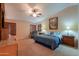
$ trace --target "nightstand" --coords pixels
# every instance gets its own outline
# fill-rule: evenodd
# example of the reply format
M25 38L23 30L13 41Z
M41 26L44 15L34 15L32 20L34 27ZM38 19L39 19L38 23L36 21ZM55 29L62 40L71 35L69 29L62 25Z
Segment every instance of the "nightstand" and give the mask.
M75 37L73 36L67 36L63 35L62 43L69 46L75 47Z

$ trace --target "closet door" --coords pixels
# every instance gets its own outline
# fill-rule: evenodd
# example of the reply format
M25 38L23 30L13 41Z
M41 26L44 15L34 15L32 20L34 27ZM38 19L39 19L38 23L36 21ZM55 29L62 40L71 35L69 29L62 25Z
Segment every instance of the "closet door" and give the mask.
M9 22L5 22L4 24L4 28L9 28Z
M9 23L10 34L12 35L16 35L16 23Z
M16 35L16 23L6 22L5 23L4 28L7 28L8 30L8 34L15 35Z

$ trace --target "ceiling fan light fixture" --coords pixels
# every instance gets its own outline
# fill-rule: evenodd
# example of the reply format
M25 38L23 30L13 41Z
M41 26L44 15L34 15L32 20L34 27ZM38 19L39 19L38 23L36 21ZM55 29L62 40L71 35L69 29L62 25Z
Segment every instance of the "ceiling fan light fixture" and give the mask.
M30 8L28 11L29 14L34 17L38 17L42 15L41 9L34 8Z
M32 16L34 17L38 17L37 16L34 12Z

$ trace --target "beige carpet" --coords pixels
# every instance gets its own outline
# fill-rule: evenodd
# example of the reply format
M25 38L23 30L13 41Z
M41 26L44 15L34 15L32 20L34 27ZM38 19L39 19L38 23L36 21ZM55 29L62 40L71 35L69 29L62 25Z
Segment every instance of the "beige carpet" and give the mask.
M59 47L54 51L54 55L57 56L79 56L79 49L74 48L69 46L63 45L59 45Z
M16 41L18 42L18 55L21 56L53 56L54 54L53 50L50 49L45 47L44 46L37 43L35 43L33 39L22 39L24 40L20 40Z
M59 45L59 47L57 49L53 50L50 49L38 43L34 42L34 40L32 39L23 39L21 40L16 40L18 41L12 40L6 40L8 41L4 40L6 41L1 41L0 43L0 47L8 44L10 45L14 43L18 43L18 56L79 56L79 49L77 49L64 45Z

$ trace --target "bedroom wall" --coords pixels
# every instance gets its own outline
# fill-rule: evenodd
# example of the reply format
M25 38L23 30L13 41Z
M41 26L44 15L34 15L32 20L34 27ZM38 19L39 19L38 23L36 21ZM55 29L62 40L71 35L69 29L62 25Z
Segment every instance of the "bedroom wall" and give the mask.
M69 26L70 24L71 30L78 31L77 17L78 10L77 12L78 6L77 5L75 6L73 6L66 8L60 12L54 15L55 16L50 16L52 17L56 17L57 15L58 19L58 29L56 30L50 30L49 27L49 20L48 19L42 22L43 29L47 30L48 31L61 31L59 32L66 30L66 26ZM50 18L50 17L49 17L49 18Z
M16 33L17 35L17 39L21 39L28 38L29 37L30 29L30 22L21 21L17 21L17 29L16 27L17 31Z
M50 30L49 27L49 20L48 19L44 21L40 24L42 24L42 29L45 29L47 31L54 31L65 32L63 31L67 30L67 26L70 26L70 30L74 32L75 33L77 33L73 35L76 35L76 39L78 39L78 48L79 46L79 22L78 24L79 20L78 21L79 17L78 19L79 14L78 12L79 12L78 10L79 6L78 5L74 5L76 6L73 6L66 8L60 12L56 14L53 16L50 17L58 17L58 29L56 30Z
M79 23L78 25L78 49L79 47Z
M78 24L78 49L79 47L79 22ZM78 23L79 21L79 4L78 6Z
M9 20L4 20L7 22L12 22L16 23L16 38L17 40L27 38L29 37L30 29L30 22L26 21L21 21Z

